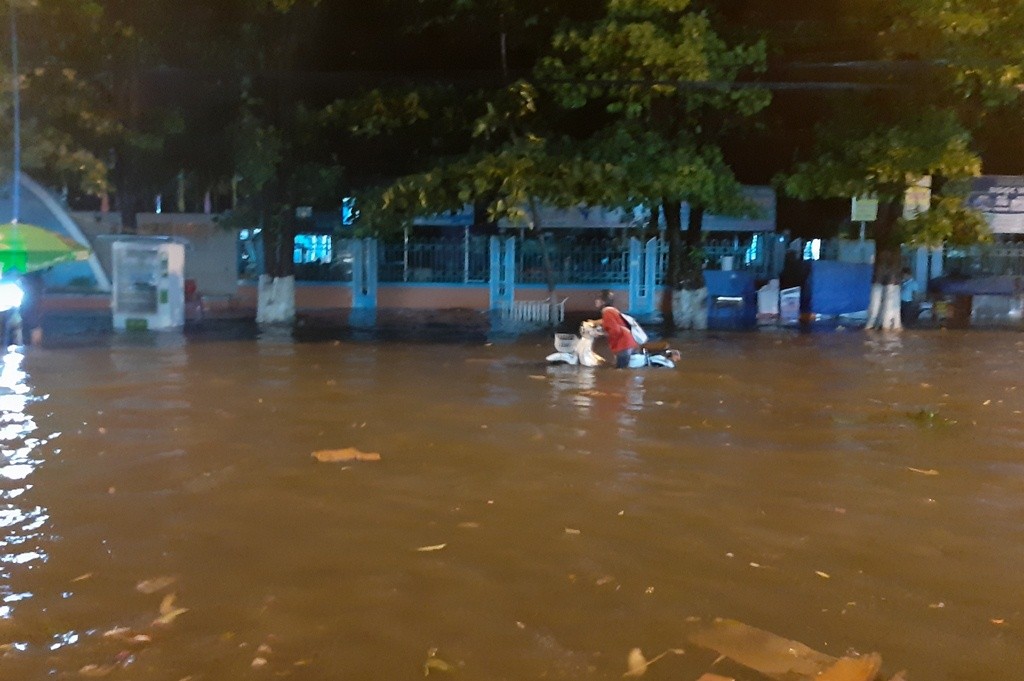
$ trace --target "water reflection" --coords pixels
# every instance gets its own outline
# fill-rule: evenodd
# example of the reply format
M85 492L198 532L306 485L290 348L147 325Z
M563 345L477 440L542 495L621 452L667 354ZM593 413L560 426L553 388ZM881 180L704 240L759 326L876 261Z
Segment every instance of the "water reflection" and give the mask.
M46 508L29 503L25 495L33 486L27 483L42 462L38 449L46 442L30 436L38 429L35 421L26 411L26 407L32 399L26 373L22 368L24 354L12 351L3 355L0 370L0 469L0 497L9 501L0 507L0 581L0 596L4 605L0 607L0 619L7 619L13 616L13 604L30 598L32 593L16 591L12 584L18 570L46 562L48 556L42 546L43 529L50 519Z
M571 404L579 416L588 417L594 407L594 401L598 393L596 386L596 372L594 368L565 365L553 365L546 368L551 392L550 403L552 407L560 407Z

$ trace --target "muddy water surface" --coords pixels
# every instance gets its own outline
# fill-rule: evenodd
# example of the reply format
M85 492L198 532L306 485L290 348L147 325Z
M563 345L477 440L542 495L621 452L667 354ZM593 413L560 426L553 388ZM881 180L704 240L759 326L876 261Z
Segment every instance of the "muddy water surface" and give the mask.
M912 332L894 340L851 333L768 333L679 339L684 359L680 369L635 372L544 367L547 342L460 345L212 339L109 340L85 347L47 347L5 355L0 373L0 645L0 680L81 678L80 672L136 681L251 679L416 679L425 674L467 679L620 678L630 649L688 648L651 666L646 679L695 679L709 669L753 679L685 643L686 618L728 616L833 654L879 651L889 673L906 668L912 681L1018 679L1024 666L1024 387L1019 389L1024 339L1013 333ZM316 464L311 451L348 447L382 454L379 462ZM172 578L143 594L140 581Z

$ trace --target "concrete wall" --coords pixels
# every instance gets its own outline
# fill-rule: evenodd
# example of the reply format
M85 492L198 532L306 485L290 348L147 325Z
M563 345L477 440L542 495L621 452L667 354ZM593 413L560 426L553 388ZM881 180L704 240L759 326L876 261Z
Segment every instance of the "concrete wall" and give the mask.
M237 230L223 228L216 223L214 216L205 214L146 213L137 215L138 234L145 236L167 236L184 238L188 243L186 254L186 278L195 279L199 290L206 296L234 296L237 291ZM121 221L119 213L78 212L71 215L90 241L105 270L110 273L110 244L119 232Z

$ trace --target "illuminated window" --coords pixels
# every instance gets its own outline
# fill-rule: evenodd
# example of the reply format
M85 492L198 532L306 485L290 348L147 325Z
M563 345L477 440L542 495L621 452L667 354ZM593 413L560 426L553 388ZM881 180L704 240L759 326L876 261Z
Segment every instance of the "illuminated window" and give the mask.
M333 256L332 236L328 235L308 234L299 234L295 236L294 247L294 264L302 264L318 262L325 263L331 263Z
M821 239L814 239L809 241L804 245L803 258L805 260L820 260L821 243Z

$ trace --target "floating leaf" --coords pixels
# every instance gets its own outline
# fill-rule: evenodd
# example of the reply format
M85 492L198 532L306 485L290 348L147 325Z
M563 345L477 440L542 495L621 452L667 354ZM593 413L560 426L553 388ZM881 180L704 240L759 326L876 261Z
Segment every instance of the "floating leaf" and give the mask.
M79 671L79 675L91 678L100 678L108 675L117 669L117 665L111 664L104 665L90 664L82 667Z
M565 533L567 534L574 535L580 535L581 531L578 529L566 527L565 529Z
M695 624L688 638L694 644L714 651L766 676L777 679L788 678L795 675L800 678L813 678L836 663L837 658L818 652L799 642L781 637L734 620L717 619L709 624Z
M815 571L815 574L825 579L830 579L830 575L829 574L822 571Z
M880 671L882 660L878 654L872 654L862 657L843 657L816 677L816 681L874 681Z
M177 577L165 576L142 581L136 585L136 590L145 594L152 594L162 590L172 585L177 581Z
M336 450L321 450L312 452L312 457L319 462L329 463L340 462L362 461L366 462L377 461L381 461L381 454L373 452L363 452L354 448L345 448Z
M908 467L907 470L920 474L928 476L935 476L939 475L939 471L932 469L921 469L912 467Z
M635 678L643 675L650 666L661 659L670 654L681 655L685 654L685 651L681 649L669 649L649 660L645 659L640 648L634 648L630 652L627 658L627 672L623 674L623 677L631 677Z
M422 552L429 552L438 551L443 549L448 545L445 543L434 545L418 547L415 551Z
M646 672L648 663L640 648L633 648L629 653L627 659L627 670L622 677L640 677Z
M176 595L172 593L165 596L162 601L160 607L160 617L154 620L153 625L170 625L179 616L189 611L188 609L175 607L174 602Z
M119 641L141 645L150 643L152 640L150 636L143 634L135 634L132 630L127 627L116 627L103 633L103 637L113 639Z
M449 673L454 671L454 667L442 659L437 657L437 648L430 648L427 653L427 658L424 664L424 676L428 676L433 671L445 673Z
M453 672L453 667L445 661L435 657L436 658L429 658L424 665L424 675L427 676L432 671L448 673Z

